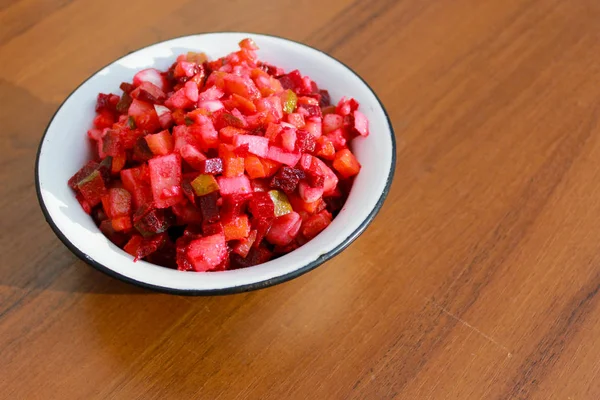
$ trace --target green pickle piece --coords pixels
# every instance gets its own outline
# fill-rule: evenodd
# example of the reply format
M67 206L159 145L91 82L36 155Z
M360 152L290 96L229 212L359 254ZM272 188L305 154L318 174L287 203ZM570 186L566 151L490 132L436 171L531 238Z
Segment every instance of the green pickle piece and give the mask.
M203 196L219 190L219 186L214 176L206 174L199 174L191 183L192 188L197 196Z
M293 113L296 108L297 102L297 95L291 89L287 89L283 94L283 111L288 114Z
M268 192L268 193L272 200L274 204L274 212L276 217L282 216L287 214L293 211L292 207L285 193L279 190L272 190Z

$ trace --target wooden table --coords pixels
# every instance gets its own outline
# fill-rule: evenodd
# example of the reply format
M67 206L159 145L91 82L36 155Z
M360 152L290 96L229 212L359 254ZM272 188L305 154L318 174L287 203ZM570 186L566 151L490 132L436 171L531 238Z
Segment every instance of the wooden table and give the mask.
M600 125L600 2L593 0L481 0L262 1L244 2L172 0L151 5L146 1L1 0L0 4L0 244L0 398L5 399L348 399L600 399ZM215 30L245 30L282 35L322 49L351 66L373 86L390 113L399 145L395 181L385 206L375 221L351 247L320 268L293 281L261 291L222 297L187 298L151 293L116 281L84 265L59 242L44 221L34 193L33 164L38 142L49 119L64 98L89 74L121 55L142 46L182 34Z

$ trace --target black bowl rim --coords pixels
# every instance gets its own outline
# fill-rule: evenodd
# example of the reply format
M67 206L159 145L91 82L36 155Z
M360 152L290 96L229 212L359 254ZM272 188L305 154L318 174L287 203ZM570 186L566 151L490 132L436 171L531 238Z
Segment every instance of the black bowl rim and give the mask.
M168 294L192 296L205 296L241 293L270 287L293 279L314 269L337 255L358 238L373 220L380 210L390 190L395 171L396 161L396 146L395 133L388 113L383 104L373 89L362 77L346 64L323 51L303 43L276 35L259 33L228 31L217 31L182 35L150 44L129 52L125 55L114 60L99 69L78 85L65 99L59 106L50 120L39 143L35 165L35 179L36 195L46 221L58 238L62 241L65 246L79 258L96 269L118 280L154 291ZM69 98L83 85L100 71L130 54L167 41L186 37L214 33L229 33L246 35L250 37L263 36L279 39L297 44L319 52L334 60L347 69L363 82L376 98L386 117L391 136L392 148L392 157L391 166L384 189L373 210L354 232L332 250L320 256L315 260L300 268L284 275L250 284L217 289L177 289L145 283L120 274L98 262L80 250L64 235L51 218L42 198L38 171L41 151L47 132L57 114Z

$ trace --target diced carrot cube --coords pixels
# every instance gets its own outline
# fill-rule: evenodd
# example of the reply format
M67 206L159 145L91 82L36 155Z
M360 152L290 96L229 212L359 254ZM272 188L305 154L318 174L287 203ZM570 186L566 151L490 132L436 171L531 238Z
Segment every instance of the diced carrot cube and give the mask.
M353 154L349 149L344 149L337 152L334 159L333 164L334 169L336 169L341 176L345 178L348 178L357 174L360 170L361 166Z
M262 178L267 176L264 165L258 157L253 155L248 155L244 160L245 168L246 172L251 179Z
M309 240L315 237L322 231L331 223L332 217L331 213L325 210L309 217L302 225L302 233L305 238Z
M248 216L244 214L234 218L230 221L223 224L223 228L226 241L233 240L238 240L246 238L250 232L250 226Z
M168 130L164 130L158 133L146 135L144 138L153 154L158 155L166 155L172 152L174 148L174 144L173 139L171 135Z

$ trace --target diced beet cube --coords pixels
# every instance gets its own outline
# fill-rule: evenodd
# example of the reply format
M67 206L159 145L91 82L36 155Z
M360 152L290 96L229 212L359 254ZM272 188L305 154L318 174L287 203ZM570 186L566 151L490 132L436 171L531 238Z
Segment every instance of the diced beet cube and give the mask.
M303 104L299 105L299 112L305 111L304 112L303 116L308 117L322 117L322 112L317 101L317 104Z
M214 192L207 195L199 197L198 200L199 206L202 213L204 223L213 223L218 222L220 218L219 209L217 202L219 198L219 192Z
M133 225L140 234L145 237L149 237L159 233L165 232L172 224L172 215L170 218L164 209L160 209L150 208L148 205L137 210L133 216Z
M230 261L231 268L237 269L238 268L245 268L257 265L262 264L270 260L273 256L272 252L263 246L257 246L258 238L245 258L233 252L230 256L231 260Z
M108 128L112 126L115 122L115 118L113 114L109 111L104 110L100 112L99 112L95 118L94 119L93 123L96 128L101 129Z
M124 92L116 106L116 110L121 114L127 114L128 110L129 109L133 99L128 93L129 92ZM123 85L124 83L120 84Z
M249 200L252 196L252 194L248 193L246 194L240 194L226 195L221 198L223 202L221 206L220 214L223 221L228 221L236 218L243 213L246 206Z
M133 152L131 158L135 161L141 162L142 163L147 161L151 159L154 155L150 149L144 137L139 137L136 141L133 147Z
M76 190L78 185L80 181L87 177L93 172L99 168L100 164L92 159L83 167L77 172L69 179L68 184L72 189Z
M99 228L102 233L112 242L117 246L122 247L128 240L128 236L122 232L119 232L114 229L112 224L110 220L104 220L99 224Z
M331 101L329 93L327 90L319 90L320 100L319 98L319 103L320 107L326 107L331 105Z
M265 219L269 220L274 218L274 204L272 199L270 195L266 192L254 192L248 204L248 208L253 217L257 219Z
M119 96L113 94L109 94L99 93L97 97L97 100L95 108L96 112L104 111L108 111L112 113L116 113L116 106L119 100Z
M140 71L134 75L133 80L133 85L137 87L141 85L144 82L149 82L155 85L159 88L164 92L167 92L168 86L166 80L163 76L161 72L152 68L151 68ZM122 88L124 91L126 90Z
M102 175L99 170L95 170L77 184L77 189L79 192L90 206L93 207L101 202L101 198L107 194L107 189Z
M306 183L307 181L308 185L314 188L323 188L324 186L324 176L320 169L309 169L311 170L304 171L305 175Z
M134 262L144 258L158 250L165 242L166 238L166 234L161 234L146 238L142 238L141 236L137 235L133 235L129 242L125 245L124 250L135 257Z
M179 155L175 154L170 154L165 156L160 156L150 159L148 163L154 203L157 208L166 208L181 201L183 197L181 186L181 159Z
M212 158L204 160L200 162L198 171L202 174L206 174L215 175L223 173L224 167L223 169L223 164L222 159L217 157L218 158Z
M99 153L101 157L112 156L116 156L124 150L124 146L122 140L122 138L118 131L110 129L109 128L98 143L102 145L101 150Z
M194 224L198 225L202 224L202 215L201 211L188 201L179 203L172 206L172 210L177 219L177 224L180 225Z
M266 158L280 163L285 164L291 167L293 167L297 164L300 159L301 155L300 153L296 153L288 152L281 148L276 146L270 146Z
M244 175L236 177L220 177L217 179L221 193L222 195L241 193L250 193L252 190L249 179Z
M355 111L354 112L354 128L360 135L364 136L368 136L369 132L368 123L368 119L366 118L364 114L357 110Z
M239 147L244 145L248 145L248 151L251 153L260 157L264 157L267 156L269 145L269 140L264 137L252 135L236 135L233 139L234 146Z
M91 214L92 218L96 224L97 225L98 225L102 222L109 219L108 217L104 211L103 207L97 207L92 210Z
M302 153L314 153L316 146L316 141L314 136L308 132L304 130L298 130L296 133L296 151Z
M257 231L257 236L253 246L258 247L262 242L268 232L275 217L274 212L274 206L267 192L254 192L255 197L257 194L266 195L266 197L256 198L251 199L249 206L249 210L253 215L251 228Z
M207 236L194 240L188 245L186 250L187 256L195 271L211 271L224 261L227 256L227 246L225 240L225 236L222 234L217 234L215 235Z
M335 174L323 161L316 157L311 156L307 154L303 154L301 159L299 165L303 170L307 170L324 176L324 185L323 183L324 195L326 196L332 193L335 189L338 183L338 178Z
M162 246L155 253L150 254L146 257L146 261L151 263L157 265L172 269L177 269L176 258L176 250L175 245L172 241L167 238Z
M159 87L154 84L150 82L143 82L129 94L135 99L147 102L154 104L160 104L166 99L166 95Z
M137 261L137 255L143 239L141 235L134 234L130 239L125 245L123 249L126 252L131 255L135 257L133 261Z
M305 177L303 171L295 169L286 166L282 166L272 179L270 184L272 188L280 189L287 193L292 192L295 190L300 180Z
M249 144L242 144L240 145L234 149L234 154L238 157L242 157L244 158L249 156L250 155L249 148Z
M203 222L202 227L202 232L204 236L208 236L218 234L223 234L223 226L221 222L219 222L209 223Z
M274 245L283 246L287 245L292 242L299 232L302 222L299 214L295 212L292 212L279 217L274 220L266 237L267 240Z

